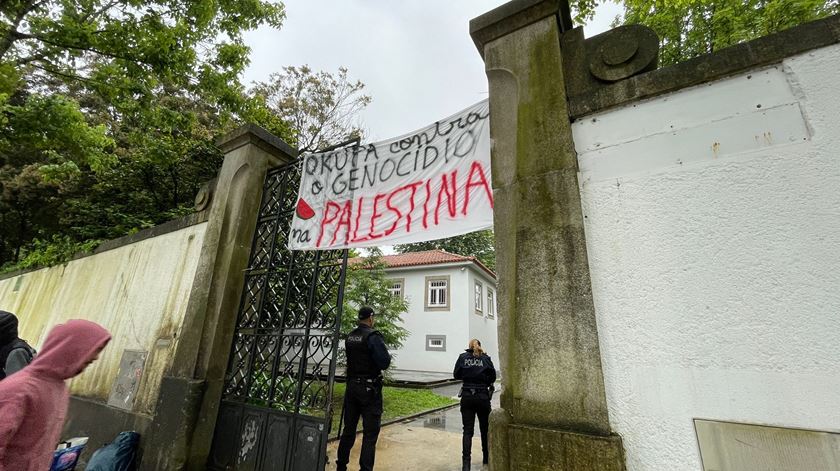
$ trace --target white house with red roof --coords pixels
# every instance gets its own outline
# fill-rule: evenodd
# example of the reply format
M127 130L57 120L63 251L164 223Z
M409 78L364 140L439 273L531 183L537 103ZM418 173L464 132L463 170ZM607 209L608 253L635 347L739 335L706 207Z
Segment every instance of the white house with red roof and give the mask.
M426 251L384 256L387 276L392 280L391 290L395 296L402 296L408 301L409 309L402 316L404 326L410 333L402 348L395 352L394 368L400 370L425 371L451 374L458 355L463 352L471 338L479 339L484 349L495 361L498 368L498 359L496 281L495 273L474 257L457 255L441 250Z

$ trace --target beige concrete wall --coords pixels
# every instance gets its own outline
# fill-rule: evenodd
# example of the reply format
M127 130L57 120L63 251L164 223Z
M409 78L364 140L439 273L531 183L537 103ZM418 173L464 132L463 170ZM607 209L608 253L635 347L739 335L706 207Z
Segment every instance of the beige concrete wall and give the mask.
M201 223L185 228L70 262L65 265L43 269L0 281L0 309L16 313L20 319L21 335L37 349L42 345L50 328L69 319L82 318L99 323L111 332L113 339L96 363L70 383L71 391L74 395L107 401L124 350L144 350L149 354L134 406L134 411L151 414L157 398L160 380L169 367L177 343L207 224Z

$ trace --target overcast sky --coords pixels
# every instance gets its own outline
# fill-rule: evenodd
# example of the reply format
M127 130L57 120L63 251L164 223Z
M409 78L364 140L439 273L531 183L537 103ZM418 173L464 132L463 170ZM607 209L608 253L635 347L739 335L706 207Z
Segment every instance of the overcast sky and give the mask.
M361 117L361 123L367 132L367 141L378 141L401 135L433 123L487 97L487 83L482 61L469 35L468 28L469 20L502 4L505 0L284 0L287 14L284 26L279 30L265 27L247 34L245 40L252 49L251 64L245 72L245 83L266 80L270 74L288 65L308 65L315 70L334 72L341 66L348 67L351 78L360 80L366 84L365 92L374 98ZM610 2L599 7L595 20L585 27L586 36L592 36L608 29L610 23L621 10Z

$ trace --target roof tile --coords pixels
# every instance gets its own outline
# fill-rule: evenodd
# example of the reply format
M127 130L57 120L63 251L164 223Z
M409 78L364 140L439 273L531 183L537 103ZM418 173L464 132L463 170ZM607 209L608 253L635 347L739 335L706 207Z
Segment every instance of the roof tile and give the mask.
M420 252L411 252L407 253L383 256L383 262L390 268L395 268L417 266L442 264L464 262L473 262L495 279L495 273L484 265L475 256L464 256L447 252L439 249ZM361 262L363 258L361 256L347 260L350 265Z

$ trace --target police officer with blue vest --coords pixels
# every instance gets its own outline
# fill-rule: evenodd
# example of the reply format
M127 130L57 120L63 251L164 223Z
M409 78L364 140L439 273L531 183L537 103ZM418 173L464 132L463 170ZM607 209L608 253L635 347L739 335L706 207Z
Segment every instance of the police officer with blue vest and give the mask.
M455 379L463 380L463 384L460 394L461 399L460 408L463 425L462 452L462 471L469 471L471 463L472 438L474 434L475 420L478 416L482 444L483 464L488 464L488 426L492 395L496 378L496 371L490 357L482 350L480 341L476 339L471 339L465 352L461 354L456 362L453 374Z
M374 321L374 312L371 307L365 306L358 311L358 327L348 334L345 343L347 362L346 374L347 378L344 407L344 429L341 435L338 450L337 471L346 471L350 453L355 441L358 421L361 415L363 423L363 433L362 446L359 463L361 471L370 471L374 469L375 449L380 429L383 408L382 393L382 371L388 368L392 359L386 347L381 333L373 329Z

